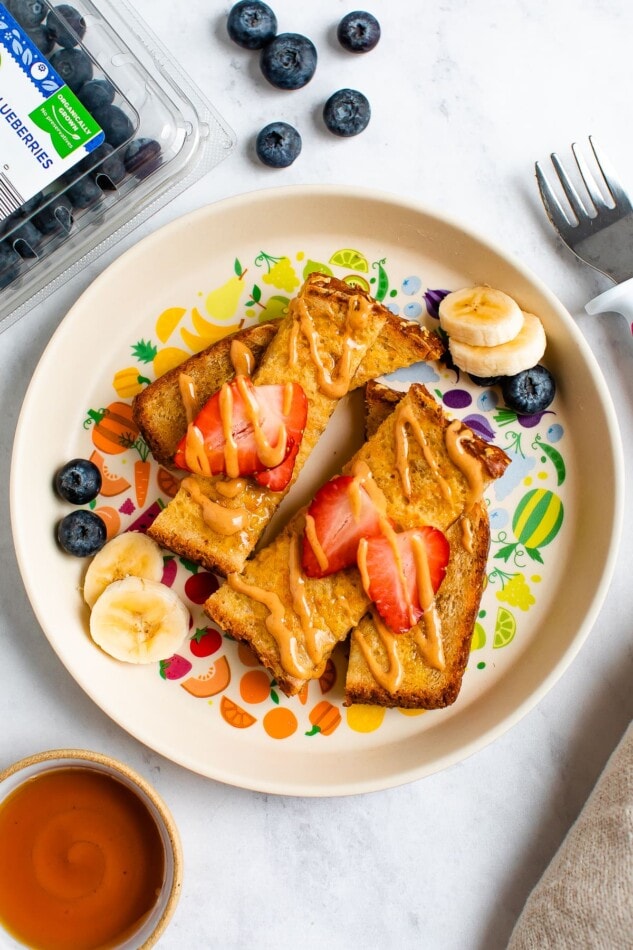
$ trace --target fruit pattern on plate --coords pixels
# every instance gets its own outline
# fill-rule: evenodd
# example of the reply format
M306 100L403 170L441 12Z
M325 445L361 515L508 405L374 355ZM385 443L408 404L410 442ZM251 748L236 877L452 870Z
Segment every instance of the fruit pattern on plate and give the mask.
M355 248L341 248L324 255L301 250L282 254L283 248L266 248L247 261L243 256L228 257L225 278L216 286L198 292L195 305L173 305L157 314L147 336L130 341L129 352L112 376L112 391L104 393L103 406L86 407L81 450L101 470L101 492L84 510L92 510L105 521L108 539L123 531L144 531L177 490L180 477L152 460L133 420L130 401L144 386L191 355L245 324L282 317L290 300L308 273L321 270L367 290L395 313L438 327L438 306L448 289L430 286L421 274L399 274L385 257L372 260ZM479 386L448 362L420 364L393 373L385 382L402 390L413 380L423 382L448 411L462 419L485 440L492 440L509 454L513 464L486 492L492 534L487 581L474 631L466 678L486 675L498 665L499 651L516 648L529 624L529 615L547 587L548 563L555 564L565 519L563 499L567 480L566 433L556 398L545 412L522 416L504 406L500 386ZM425 711L342 705L346 657L337 648L320 678L306 685L298 697L286 698L246 646L235 642L211 623L201 607L220 582L219 577L165 550L162 582L180 593L190 613L190 632L178 652L155 663L156 676L168 687L183 689L197 702L204 701L222 724L237 730L260 729L271 738L330 736L339 729L371 734L391 717L419 716Z

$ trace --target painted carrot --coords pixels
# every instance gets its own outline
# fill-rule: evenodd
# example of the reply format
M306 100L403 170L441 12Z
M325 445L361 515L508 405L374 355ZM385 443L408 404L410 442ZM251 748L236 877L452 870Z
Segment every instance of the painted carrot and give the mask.
M143 507L147 496L151 470L151 464L148 460L138 459L134 465L134 475L136 498L139 507Z
M137 439L129 438L122 440L126 449L133 449L138 453L139 458L134 465L134 473L135 491L138 504L141 508L144 504L147 496L151 471L151 464L148 460L149 452L149 447L140 435Z

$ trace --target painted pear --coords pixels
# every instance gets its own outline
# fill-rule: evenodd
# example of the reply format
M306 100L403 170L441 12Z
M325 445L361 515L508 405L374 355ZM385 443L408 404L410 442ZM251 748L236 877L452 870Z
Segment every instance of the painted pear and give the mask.
M240 275L234 275L225 283L220 287L210 292L206 299L205 305L207 313L213 318L220 321L228 320L234 315L237 309L244 286L242 281L245 271Z

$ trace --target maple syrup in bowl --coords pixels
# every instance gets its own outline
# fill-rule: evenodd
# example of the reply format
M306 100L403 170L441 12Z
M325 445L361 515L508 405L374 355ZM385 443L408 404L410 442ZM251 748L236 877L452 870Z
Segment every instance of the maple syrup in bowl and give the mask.
M170 812L152 787L128 766L102 754L80 750L53 750L28 757L0 772L0 922L15 947L30 947L39 950L137 950L154 946L175 910L182 883L182 855L178 833Z

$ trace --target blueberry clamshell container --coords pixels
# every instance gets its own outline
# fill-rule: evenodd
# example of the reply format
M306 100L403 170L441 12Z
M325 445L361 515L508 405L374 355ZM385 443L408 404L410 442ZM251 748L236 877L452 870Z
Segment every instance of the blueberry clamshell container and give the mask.
M14 250L9 267L0 268L0 332L11 326L34 306L157 211L226 158L236 144L233 132L126 0L73 0L72 5L85 19L86 31L75 47L91 57L94 80L106 80L114 89L113 104L125 114L123 142L117 134L108 158L119 173L110 177L104 169L103 148L87 154L81 162L46 188L40 202L27 202L0 224L0 244ZM52 211L61 197L65 208L57 213L58 226L48 233L32 230L47 208ZM137 168L129 160L129 145L139 139L152 140L147 159ZM55 6L43 0L46 17ZM127 152L129 168L120 177ZM45 54L49 63L58 47ZM10 11L11 0L1 0ZM86 207L80 206L92 196Z

